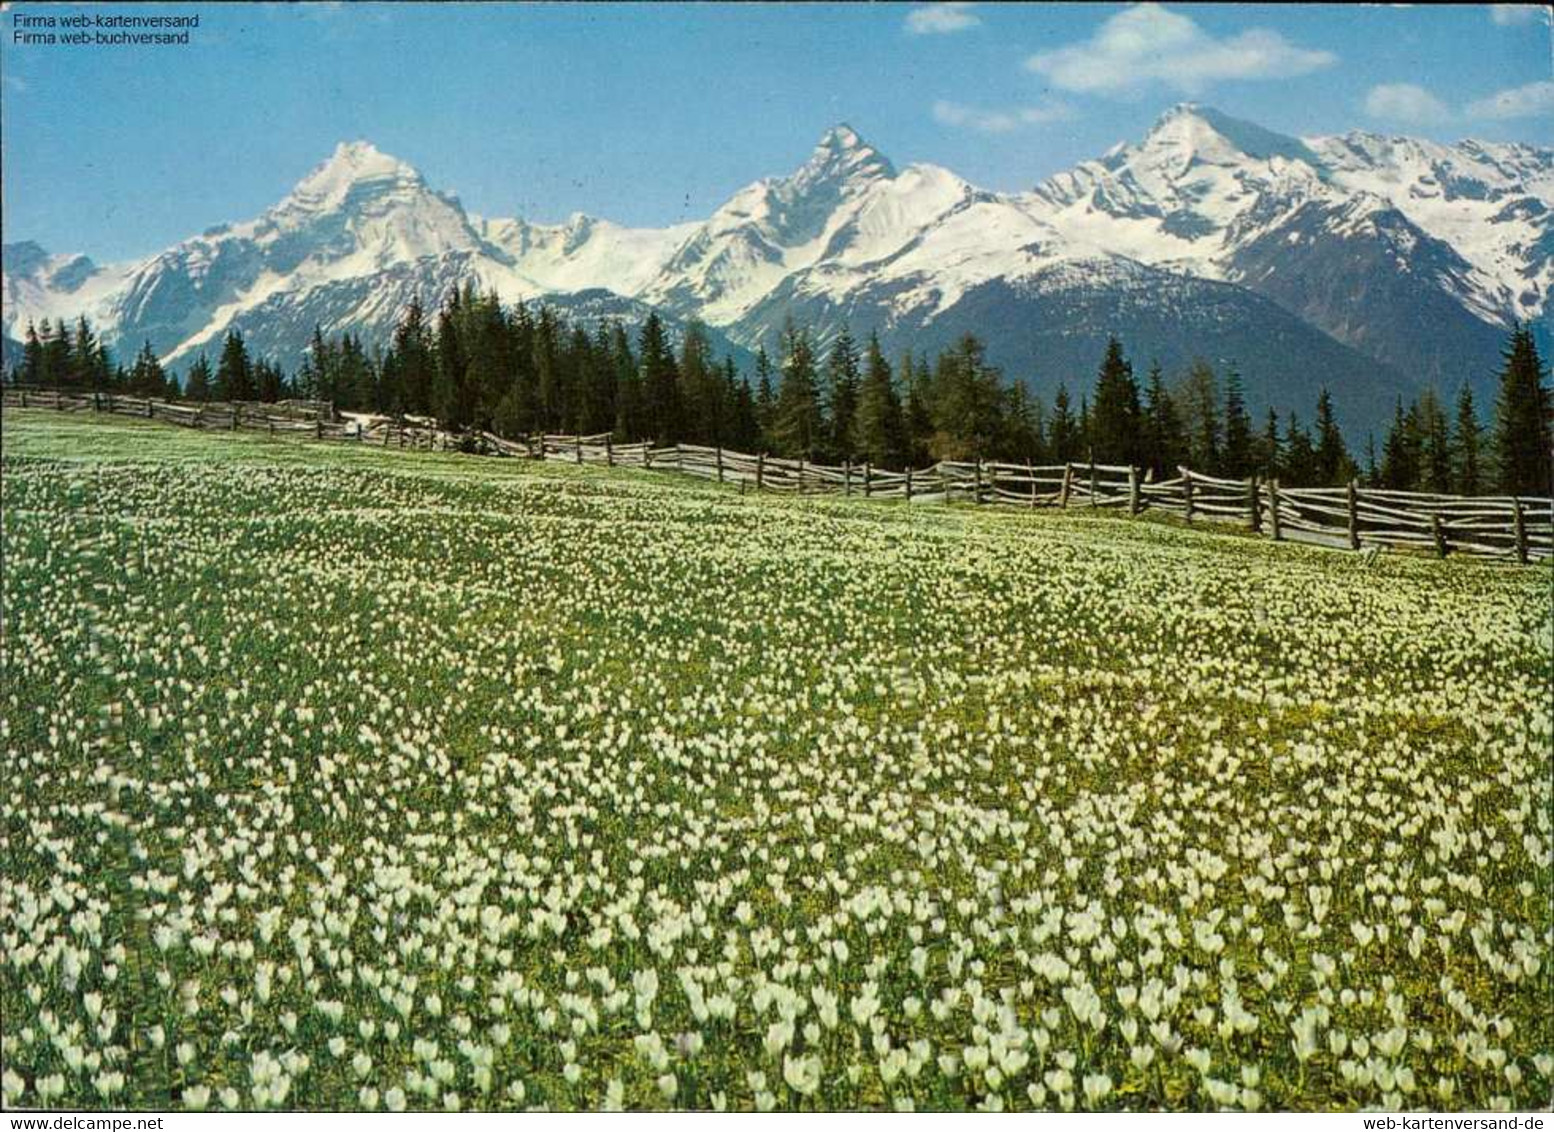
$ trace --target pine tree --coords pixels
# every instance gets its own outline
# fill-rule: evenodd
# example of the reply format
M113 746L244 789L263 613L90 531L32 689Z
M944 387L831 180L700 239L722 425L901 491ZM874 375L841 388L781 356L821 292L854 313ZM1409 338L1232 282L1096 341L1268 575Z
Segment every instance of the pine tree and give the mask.
M1372 488L1379 488L1383 486L1382 475L1377 458L1374 433L1368 431L1366 446L1366 464L1364 476L1365 486Z
M1313 486L1317 477L1317 463L1316 452L1311 436L1301 425L1295 412L1291 411L1288 416L1284 446L1283 477L1293 487Z
M777 419L777 391L772 382L772 359L767 355L765 346L757 346L755 353L755 420L761 427L761 447L763 451L776 446L772 438L772 429Z
M1355 469L1336 421L1331 395L1327 388L1323 387L1319 393L1316 410L1316 478L1321 485L1338 486L1346 483L1353 478Z
M1059 463L1070 463L1081 457L1079 449L1079 430L1072 413L1069 395L1066 385L1060 383L1054 401L1048 437L1053 457Z
M930 380L926 360L916 363L909 352L905 352L901 362L900 381L906 394L903 407L906 427L906 461L914 467L927 463L929 459L929 447L933 436L934 426L929 393Z
M1501 490L1509 494L1546 496L1553 493L1551 463L1550 391L1544 383L1545 370L1530 328L1518 324L1505 351L1496 410L1495 443Z
M985 348L979 339L969 333L962 336L954 348L941 354L935 370L933 403L934 433L932 456L952 460L987 458L1000 431L1001 374L986 362Z
M813 460L826 435L813 351L807 333L790 323L784 330L784 356L774 424L774 436L779 454Z
M624 328L618 323L611 327L610 361L615 375L617 389L615 427L616 436L624 442L632 442L647 436L645 398L639 366Z
M43 384L45 365L43 347L37 328L30 320L26 330L23 352L23 360L20 372L22 382L31 385Z
M639 339L639 357L642 379L647 434L660 446L677 443L681 439L682 421L676 366L668 345L663 325L656 312L651 312L643 325Z
M902 404L893 383L891 369L881 350L877 335L871 335L866 354L863 381L860 389L857 417L858 450L864 459L877 466L888 468L902 468L906 460L905 420Z
M43 351L42 383L53 388L70 384L73 363L70 336L62 320L56 327L45 318L41 323L39 332Z
M1448 493L1452 488L1450 431L1445 410L1433 388L1427 387L1418 399L1417 407L1420 447L1419 478L1422 490L1433 493Z
M1095 461L1105 463L1135 464L1139 458L1140 410L1138 386L1134 379L1131 365L1123 355L1121 344L1117 338L1110 337L1097 379L1094 404L1090 417L1090 429Z
M152 398L164 397L168 390L167 377L148 339L144 344L135 361L131 376L132 391L137 395Z
M1254 463L1252 423L1245 406L1243 385L1238 371L1231 365L1226 375L1225 390L1224 440L1219 466L1220 474L1232 478L1243 478L1251 473Z
M391 412L430 416L432 389L435 379L435 363L431 348L425 314L419 297L413 297L404 318L396 329L392 342L391 355L394 359L394 388L388 391L395 398L385 407Z
M1283 448L1280 436L1277 413L1271 406L1268 411L1264 429L1256 447L1256 473L1266 479L1278 478L1281 474L1283 458Z
M1206 362L1199 360L1192 365L1177 395L1177 402L1183 417L1187 440L1187 463L1194 470L1207 474L1216 474L1221 464L1224 431L1220 418L1218 386L1214 372Z
M218 364L216 376L217 399L224 401L250 401L254 399L254 387L252 367L242 332L233 328L226 334ZM137 361L136 372L140 368Z
M1417 489L1420 478L1420 447L1417 412L1414 408L1405 414L1401 398L1398 398L1393 423L1384 442L1381 476L1384 486L1389 489L1411 491Z
M1144 452L1141 456L1141 463L1154 471L1156 478L1165 479L1175 476L1177 467L1187 459L1185 432L1173 398L1165 386L1160 366L1157 360L1152 364L1148 380Z
M856 426L859 392L859 362L856 346L845 325L828 353L826 368L826 409L829 428L827 457L834 461L850 460L855 456L857 448Z
M97 391L107 390L111 374L111 366L105 350L84 315L78 318L72 353L74 363L78 371L76 381L82 387Z
M185 388L185 395L188 400L202 403L211 400L213 379L210 363L202 351L191 366L186 377Z
M1452 437L1452 476L1453 490L1466 495L1476 495L1482 490L1483 482L1480 460L1482 429L1479 423L1470 386L1465 381L1460 388L1457 404L1455 426Z
M705 326L693 319L687 324L682 339L677 371L679 405L683 416L683 432L679 439L698 444L715 445L719 443L723 416L721 378Z
M464 430L472 423L473 407L467 377L467 357L461 332L462 328L465 296L455 287L439 312L434 337L434 351L436 362L432 395L432 414L443 428L454 431Z

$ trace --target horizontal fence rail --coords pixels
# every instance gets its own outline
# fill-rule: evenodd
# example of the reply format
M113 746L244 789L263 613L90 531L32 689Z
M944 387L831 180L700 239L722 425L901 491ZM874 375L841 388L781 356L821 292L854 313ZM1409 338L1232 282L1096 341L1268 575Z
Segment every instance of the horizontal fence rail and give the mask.
M350 414L342 421L328 402L190 404L122 395L5 387L3 405L118 414L215 431L257 430L272 435L373 444L389 448L472 452L490 455L670 471L760 491L911 501L1116 510L1136 515L1153 510L1185 519L1240 525L1274 540L1307 543L1355 551L1384 547L1506 558L1523 563L1554 557L1554 500L1528 496L1457 496L1359 487L1357 481L1337 488L1285 488L1276 479L1211 477L1180 466L1175 477L1153 482L1140 469L1124 465L941 461L927 468L888 472L866 463L836 465L688 444L616 443L611 434L582 435L546 434L514 440L483 431L452 433L429 421Z

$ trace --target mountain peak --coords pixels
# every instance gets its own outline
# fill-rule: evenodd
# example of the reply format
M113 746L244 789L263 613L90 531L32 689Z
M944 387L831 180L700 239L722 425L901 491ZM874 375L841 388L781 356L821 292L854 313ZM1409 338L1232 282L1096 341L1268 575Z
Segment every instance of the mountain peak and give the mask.
M895 170L888 160L871 146L847 123L839 123L826 131L815 147L809 159L793 179L802 187L824 182L895 177Z
M1299 139L1284 135L1195 102L1183 102L1170 107L1155 123L1143 142L1144 148L1163 148L1185 152L1211 164L1228 164L1243 156L1261 160L1276 158L1304 162L1320 173L1325 169L1321 159Z
M368 140L340 142L331 156L307 175L296 187L289 198L292 203L316 207L331 207L340 204L353 186L368 182L387 181L416 185L423 184L420 175L412 166L379 150Z

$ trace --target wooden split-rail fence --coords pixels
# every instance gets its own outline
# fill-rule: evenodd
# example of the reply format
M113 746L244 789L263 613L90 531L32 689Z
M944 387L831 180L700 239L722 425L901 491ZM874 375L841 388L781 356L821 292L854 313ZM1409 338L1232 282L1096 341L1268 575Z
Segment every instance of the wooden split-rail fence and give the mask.
M1291 488L1274 479L1213 477L1182 467L1174 478L1154 482L1136 467L1091 463L1044 464L945 460L926 468L889 472L866 463L833 465L689 444L616 443L610 433L587 436L547 434L511 441L488 432L450 433L432 425L381 417L338 418L325 402L187 404L104 393L71 393L10 387L3 389L3 405L121 414L210 430L258 430L269 434L426 450L460 450L492 455L671 471L760 491L800 495L833 494L868 499L1112 510L1135 516L1152 511L1178 516L1189 523L1201 521L1242 525L1272 540L1301 542L1357 551L1381 546L1504 558L1526 563L1554 557L1554 500L1530 496L1457 496L1359 487Z

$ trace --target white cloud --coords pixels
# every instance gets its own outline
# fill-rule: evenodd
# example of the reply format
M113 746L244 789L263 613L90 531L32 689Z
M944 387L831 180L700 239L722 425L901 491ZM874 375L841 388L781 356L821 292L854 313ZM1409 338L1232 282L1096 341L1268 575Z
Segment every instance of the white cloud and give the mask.
M1071 119L1074 115L1073 109L1065 104L1053 101L1045 102L1041 105L992 110L978 108L940 99L933 104L932 113L934 120L942 124L987 133L1008 133L1026 127Z
M916 35L953 33L977 26L981 23L980 18L970 11L972 4L960 0L948 0L948 2L934 3L916 7L907 14L905 26L909 32Z
M1543 80L1500 91L1488 97L1469 103L1465 110L1466 114L1472 117L1494 119L1512 119L1554 115L1554 81Z
M1494 3L1489 6L1491 19L1498 26L1512 26L1533 23L1548 10L1543 5Z
M1453 117L1450 108L1437 97L1418 85L1409 83L1390 83L1375 86L1368 92L1364 105L1365 113L1374 118L1413 125L1426 125L1443 123Z
M1332 52L1300 48L1273 31L1253 28L1220 40L1206 32L1191 19L1155 3L1141 3L1109 18L1088 41L1031 56L1025 63L1029 69L1047 77L1057 88L1094 93L1125 92L1158 83L1194 95L1219 80L1254 80L1296 77L1333 64L1337 58Z

